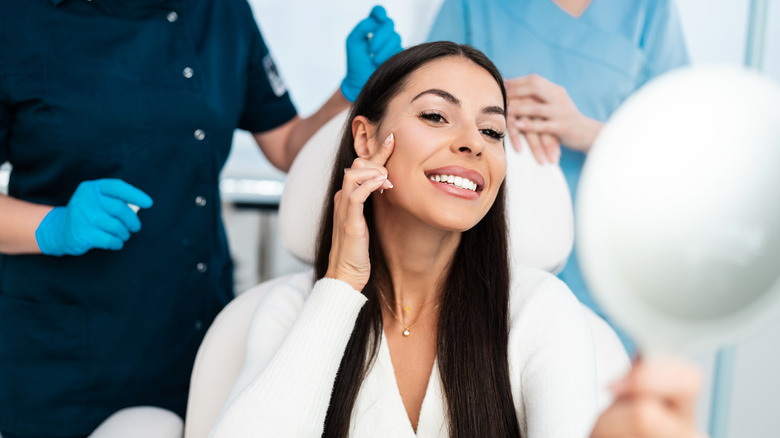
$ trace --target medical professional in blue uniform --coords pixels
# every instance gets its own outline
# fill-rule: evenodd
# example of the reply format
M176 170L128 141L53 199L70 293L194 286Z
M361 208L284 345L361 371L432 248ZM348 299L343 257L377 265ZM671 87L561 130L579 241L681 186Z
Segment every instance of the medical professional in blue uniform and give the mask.
M429 41L450 40L471 45L485 52L497 66L506 80L509 101L508 110L510 136L516 146L518 132L524 133L538 162L560 163L576 203L578 181L587 153L603 123L626 98L650 79L689 61L677 10L670 0L445 0L429 35ZM577 258L575 237L575 248L560 276L583 303L601 313L582 277ZM629 352L633 350L632 342L618 330Z
M245 0L11 0L0 2L0 162L12 163L8 196L0 196L0 432L4 438L85 436L114 411L130 405L156 405L184 415L191 367L199 344L212 319L233 296L232 267L220 212L218 181L236 127L252 132L265 156L278 168L287 170L300 147L328 119L348 106L377 65L401 49L400 38L381 6L352 30L347 40L347 74L339 89L318 112L303 120L297 114Z

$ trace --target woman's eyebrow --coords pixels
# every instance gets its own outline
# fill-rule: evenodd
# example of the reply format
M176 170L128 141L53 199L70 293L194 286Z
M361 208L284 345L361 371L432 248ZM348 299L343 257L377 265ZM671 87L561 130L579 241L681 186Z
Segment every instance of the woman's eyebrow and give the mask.
M504 109L498 106L487 106L482 109L483 113L500 115L506 117L506 113Z
M460 100L450 93L446 91L439 89L430 89L422 92L415 96L411 101L412 102L421 97L427 94L432 94L440 97L453 104L460 106L461 103ZM503 116L506 116L506 113L504 109L498 106L487 106L482 109L483 113L491 114L495 114Z
M456 105L460 105L460 100L450 93L446 91L439 89L430 89L424 91L420 93L411 100L412 102L426 94L432 94L440 97Z

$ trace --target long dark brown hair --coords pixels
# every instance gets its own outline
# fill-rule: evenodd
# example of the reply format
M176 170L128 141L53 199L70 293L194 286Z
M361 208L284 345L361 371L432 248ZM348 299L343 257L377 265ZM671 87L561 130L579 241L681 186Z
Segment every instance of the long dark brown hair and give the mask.
M508 326L509 268L503 182L493 205L477 226L463 233L445 280L441 298L437 345L437 358L445 400L450 436L460 438L487 437L520 437L520 432L510 388L507 347L509 332ZM354 104L347 120L336 159L320 227L315 258L316 278L322 278L327 270L332 241L334 195L341 188L344 168L349 168L356 157L351 121L360 114L376 125L384 118L389 101L403 89L410 74L432 60L445 57L461 57L473 62L491 74L501 90L506 109L506 93L500 73L485 55L474 48L449 42L434 42L419 45L403 51L383 63L369 79ZM360 312L340 365L331 396L322 437L344 438L349 435L351 415L360 387L376 356L382 333L382 316L377 291L381 288L391 290L392 283L378 238L371 238L369 245L371 275L363 291L368 300ZM363 208L370 236L377 236L372 205L370 197Z

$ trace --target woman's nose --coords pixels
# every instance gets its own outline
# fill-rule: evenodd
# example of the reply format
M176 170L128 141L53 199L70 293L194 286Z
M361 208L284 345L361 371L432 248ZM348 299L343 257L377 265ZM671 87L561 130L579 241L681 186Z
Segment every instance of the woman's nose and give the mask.
M453 152L470 154L476 157L481 157L485 147L484 142L477 130L470 130L464 133L460 136L453 143L451 148Z

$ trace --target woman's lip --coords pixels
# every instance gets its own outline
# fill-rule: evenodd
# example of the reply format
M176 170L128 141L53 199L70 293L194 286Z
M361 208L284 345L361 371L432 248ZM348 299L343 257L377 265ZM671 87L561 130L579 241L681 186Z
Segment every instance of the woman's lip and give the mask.
M478 171L458 166L447 166L425 171L426 178L430 178L433 175L448 175L459 176L463 178L466 178L477 184L477 191L481 191L485 184L484 178Z
M471 200L475 200L480 198L481 194L481 190L474 191L467 189L461 188L454 185L443 182L437 182L428 178L429 182L437 188L457 197Z

